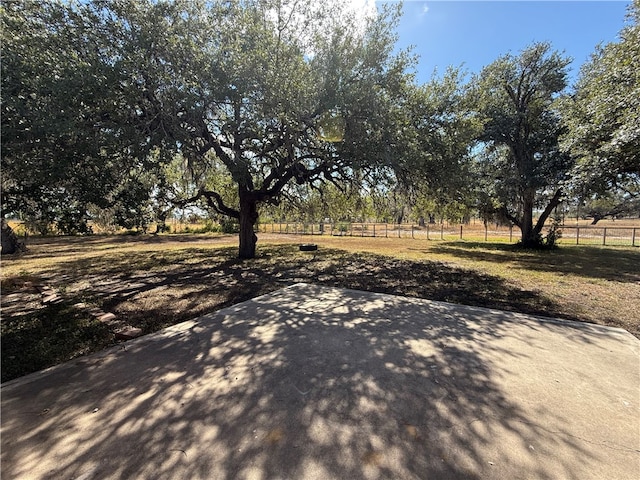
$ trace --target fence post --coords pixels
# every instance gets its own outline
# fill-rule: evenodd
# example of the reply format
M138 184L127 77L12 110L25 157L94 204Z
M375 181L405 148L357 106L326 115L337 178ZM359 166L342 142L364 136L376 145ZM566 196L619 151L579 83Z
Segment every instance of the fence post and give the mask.
M632 233L632 246L635 246L636 232L636 228L633 228Z
M460 240L464 239L463 238L463 226L461 223L460 228Z
M606 233L607 229L606 226L603 230L603 241L602 245L604 246L606 243Z
M579 239L580 227L576 227L576 245L579 245Z
M388 238L388 225L385 220L385 238Z

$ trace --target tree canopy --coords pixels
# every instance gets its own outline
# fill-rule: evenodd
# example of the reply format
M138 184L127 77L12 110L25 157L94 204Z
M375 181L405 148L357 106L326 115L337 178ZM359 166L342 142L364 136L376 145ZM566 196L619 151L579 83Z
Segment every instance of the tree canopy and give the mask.
M635 0L630 10L629 17L630 23L620 31L620 42L613 42L597 48L590 60L582 66L579 79L575 87L575 93L566 99L563 103L567 132L564 138L565 146L578 160L578 167L586 173L597 177L605 175L600 179L611 183L618 174L640 174L640 71L637 66L640 62L640 1Z
M574 93L563 98L561 104L563 119L567 130L563 137L563 148L576 159L570 184L578 198L594 207L594 219L606 215L614 215L628 210L640 196L640 71L638 67L640 63L640 1L635 0L630 7L627 25L620 31L620 41L597 47L590 60L582 66Z
M422 215L437 211L463 217L473 207L486 218L497 215L521 228L523 245L539 245L544 224L565 193L580 194L600 209L616 200L627 206L640 190L638 92L638 0L634 2L619 41L599 48L583 70L572 96L566 94L568 60L546 43L535 43L516 55L503 55L465 83L465 74L455 68L423 85L415 84L412 53L396 49L396 28L402 11L399 5L383 5L377 13L357 19L341 1L321 2L310 0L119 0L92 2L10 2L2 4L2 217L18 213L43 232L54 222L63 233L86 233L88 219L106 218L125 227L143 227L153 218L161 225L173 209L192 205L235 219L240 227L239 256L250 259L256 252L254 228L261 206L270 205L272 213L290 211L276 205L290 199L325 218L329 204L341 211L337 216L372 214L380 218L403 218L408 204ZM629 211L612 204L611 211Z
M17 179L40 147L29 143L23 136L39 126L38 138L47 138L47 127L54 129L37 168L49 166L63 176L77 160L83 169L115 160L110 144L119 147L118 170L132 172L140 161L146 171L155 169L172 154L182 155L197 187L192 198L177 201L205 199L211 209L240 220L240 257L252 257L255 253L254 227L260 202L276 202L289 182L308 183L334 181L359 169L390 164L398 146L393 122L402 102L403 92L413 80L408 71L412 59L405 53L393 54L398 8L387 8L361 25L342 13L340 1L317 6L316 2L265 0L234 2L184 2L125 0L114 2L90 2L72 6L13 7L4 15L14 31L25 30L31 37L38 56L21 55L22 38L6 46L6 69L17 72L2 79L17 104L4 106L8 134L14 139L3 154L11 166L7 179ZM228 204L222 194L202 179L222 165L237 187L237 204ZM33 186L47 185L57 192L85 192L81 181L98 177L88 172L61 185L35 177ZM51 51L59 53L62 72L45 75ZM107 181L104 189L88 189L98 203L117 189ZM13 200L39 196L25 194L17 184L14 190L6 188L6 206ZM58 146L67 136L76 144L67 149L74 158L64 159ZM43 121L27 129L18 116L21 108L28 113L26 122ZM38 36L46 37L45 48L35 46ZM46 104L23 107L35 97ZM33 115L40 108L48 108L46 115ZM43 70L36 76L28 71L29 67ZM42 79L37 86L28 77ZM65 118L55 118L59 110Z
M535 246L541 242L541 232L546 220L562 199L562 186L571 165L570 157L560 150L558 140L562 130L559 113L554 107L554 99L566 88L566 68L570 60L551 50L551 45L538 42L523 50L519 56L505 55L483 69L473 82L472 94L475 114L484 127L477 139L479 143L477 157L480 161L482 174L494 192L502 215L521 229L523 246ZM542 208L542 212L535 224L533 212L535 207Z
M90 5L73 6L52 2L10 2L2 5L2 131L2 206L3 214L19 213L45 232L54 221L63 233L86 232L87 209L90 204L103 208L117 205L124 209L131 208L149 194L141 190L143 183L139 177L152 175L156 165L150 152L160 141L137 129L131 120L136 104L117 87L122 84L124 73L117 68L117 57L112 36L104 19L106 12Z

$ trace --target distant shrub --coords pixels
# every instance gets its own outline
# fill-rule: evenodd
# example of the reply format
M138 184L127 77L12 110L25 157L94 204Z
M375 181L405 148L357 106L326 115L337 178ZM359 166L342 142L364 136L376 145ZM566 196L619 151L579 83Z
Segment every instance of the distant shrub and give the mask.
M229 219L224 219L220 224L221 232L227 234L232 234L239 233L239 225L235 219L227 218Z
M193 234L216 233L234 234L239 232L239 226L235 219L227 219L217 223L212 220L206 220L204 224L198 225L185 226L180 232L174 229L173 233L189 233Z
M549 248L557 248L558 241L562 238L561 222L559 218L554 218L547 234L545 238L545 246Z
M13 232L19 237L24 237L28 235L28 230L24 223L20 223L13 226L12 225Z
M171 231L171 226L164 223L158 223L156 226L156 232L154 233L170 233Z

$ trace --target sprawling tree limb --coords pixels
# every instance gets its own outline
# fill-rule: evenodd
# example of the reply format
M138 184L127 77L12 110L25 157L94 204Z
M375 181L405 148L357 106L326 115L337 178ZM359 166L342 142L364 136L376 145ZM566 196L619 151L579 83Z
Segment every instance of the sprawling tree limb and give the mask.
M522 229L522 222L520 218L515 215L511 214L506 206L503 206L499 208L500 213L508 220L518 227Z
M544 210L538 219L534 230L536 233L540 233L552 211L559 205L562 199L562 195L563 193L561 188L558 188Z
M207 204L217 212L223 215L226 215L238 219L241 213L237 210L229 207L225 205L221 195L216 192L212 191L200 190L200 194L207 202Z

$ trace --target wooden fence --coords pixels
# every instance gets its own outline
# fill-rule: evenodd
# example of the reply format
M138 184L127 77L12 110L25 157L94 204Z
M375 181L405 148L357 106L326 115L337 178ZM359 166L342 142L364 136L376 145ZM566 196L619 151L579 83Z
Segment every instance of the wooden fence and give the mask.
M640 227L613 227L609 226L605 227L589 226L562 226L562 243L584 244L599 245L623 245L640 246Z
M285 222L281 223L264 223L259 225L258 231L263 233L282 234L362 237L403 238L446 241L461 240L483 242L493 242L516 243L520 238L520 232L518 228L475 225L429 224L422 226L411 224L365 223L342 222L336 223L312 223ZM560 227L561 235L559 243L570 244L611 245L623 245L640 246L640 227L623 227L569 226L565 225Z

